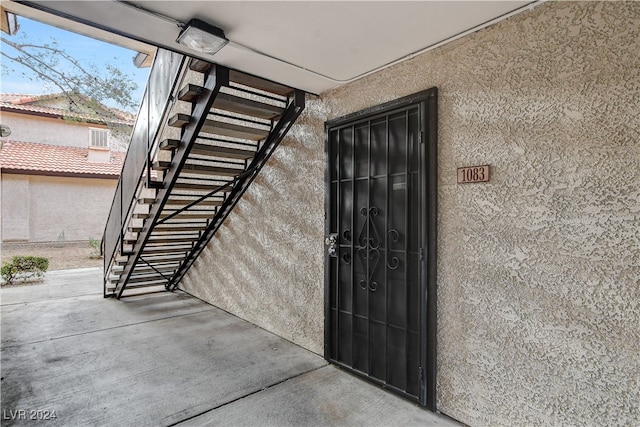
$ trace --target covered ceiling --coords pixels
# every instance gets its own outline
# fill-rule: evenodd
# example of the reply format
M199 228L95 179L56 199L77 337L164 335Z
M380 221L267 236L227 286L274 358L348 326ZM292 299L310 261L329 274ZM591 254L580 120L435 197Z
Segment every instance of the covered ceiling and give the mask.
M317 94L353 80L412 55L434 47L533 6L537 1L350 1L105 1L3 1L3 7L17 14L129 47L139 51L145 51L144 43L181 52ZM223 29L230 43L210 57L191 50L175 42L182 26L194 17Z

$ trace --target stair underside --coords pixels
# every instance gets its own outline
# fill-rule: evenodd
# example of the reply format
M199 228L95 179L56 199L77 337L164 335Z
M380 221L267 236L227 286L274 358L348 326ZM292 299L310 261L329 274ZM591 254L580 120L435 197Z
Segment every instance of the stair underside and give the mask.
M109 275L111 281L107 287L119 297L142 293L145 288L155 293L170 285L175 288L175 278L184 273L187 263L191 262L211 236L211 229L225 219L238 198L235 194L246 179L248 166L264 164L266 151L260 149L269 141L279 141L284 133L280 121L292 115L296 91L289 87L235 71L229 69L229 86L224 86L217 91L190 84L183 85L176 96L182 103L190 103L193 116L180 112L168 115L167 126L181 129L182 139L164 139L158 145L158 153L166 154L157 158L151 163L154 174L149 182L151 192L139 197L123 243L124 252L116 258ZM212 65L193 59L189 64L192 70L208 73ZM205 102L210 105L209 110L200 108ZM196 135L192 129L197 126L202 126ZM215 99L205 99L211 93L216 94ZM290 127L290 118L285 125Z

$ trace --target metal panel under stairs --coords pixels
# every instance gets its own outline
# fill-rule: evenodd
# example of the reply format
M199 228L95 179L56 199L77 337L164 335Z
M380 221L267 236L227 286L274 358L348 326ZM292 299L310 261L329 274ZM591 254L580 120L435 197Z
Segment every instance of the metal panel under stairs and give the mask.
M105 255L105 296L120 297L175 289L193 263L219 228L304 108L305 92L296 89L202 61L159 50L140 111L103 239Z

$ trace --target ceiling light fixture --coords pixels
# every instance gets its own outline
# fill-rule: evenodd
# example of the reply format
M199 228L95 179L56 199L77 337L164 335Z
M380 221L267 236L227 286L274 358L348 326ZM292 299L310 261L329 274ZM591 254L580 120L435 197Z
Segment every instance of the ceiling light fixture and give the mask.
M189 21L176 40L176 42L196 51L213 55L225 46L229 41L225 36L223 30L198 19L193 19Z

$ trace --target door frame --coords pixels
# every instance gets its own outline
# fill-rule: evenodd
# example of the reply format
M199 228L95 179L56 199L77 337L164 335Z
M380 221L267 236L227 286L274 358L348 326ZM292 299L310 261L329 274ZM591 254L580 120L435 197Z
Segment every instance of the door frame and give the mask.
M437 128L438 90L436 86L432 88L325 122L325 236L330 235L331 184L329 132L331 128L362 120L372 116L391 113L395 110L419 104L421 130L420 139L421 150L420 177L424 189L420 202L423 214L421 221L422 231L421 241L424 254L421 263L420 287L422 296L420 307L421 329L421 362L423 377L419 399L419 403L432 411L436 412L437 340L437 182L438 178L437 163ZM331 363L330 352L331 328L330 313L330 272L329 263L330 259L325 245L324 256L325 271L324 286L324 358Z

